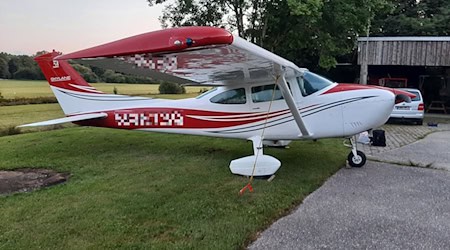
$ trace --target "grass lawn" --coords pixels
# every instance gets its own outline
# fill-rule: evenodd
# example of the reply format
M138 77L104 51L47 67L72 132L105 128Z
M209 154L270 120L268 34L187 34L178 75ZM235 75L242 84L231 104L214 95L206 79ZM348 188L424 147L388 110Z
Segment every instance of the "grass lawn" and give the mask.
M56 104L45 104L29 105L7 106L0 106L0 116L4 119L0 119L0 129L35 122L53 119L64 117L62 110L59 105L60 104L54 103Z
M0 80L0 91L3 97L7 99L22 98L47 97L52 97L54 96L47 81L31 81L9 80ZM106 83L93 83L92 86L106 93L112 93L115 86L119 94L128 95L143 95L158 96L161 98L167 98L167 95L158 95L158 84L128 84ZM187 97L193 97L198 95L200 90L205 87L193 87L189 86L186 87Z
M238 192L247 182L246 178L232 175L227 167L232 159L252 154L251 143L238 140L138 132L96 128L71 127L67 129L0 137L0 169L10 169L27 167L51 169L70 172L73 176L67 183L33 192L0 197L0 249L81 249L116 248L175 249L180 248L203 249L229 249L242 248L262 230L303 200L306 196L317 188L331 175L344 165L347 149L342 146L341 140L328 140L293 142L290 149L266 149L265 153L280 158L282 165L274 181L256 180L254 184L255 192L239 197Z

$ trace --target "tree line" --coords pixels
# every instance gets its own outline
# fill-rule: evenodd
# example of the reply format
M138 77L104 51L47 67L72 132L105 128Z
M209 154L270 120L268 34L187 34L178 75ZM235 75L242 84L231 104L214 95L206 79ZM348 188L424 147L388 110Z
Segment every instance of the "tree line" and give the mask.
M24 55L13 55L2 52L0 54L0 79L34 80L45 80L45 78L37 63L32 59L36 56L46 53L46 51L41 51L32 56ZM118 83L152 83L152 80L148 78L121 74L109 69L105 69L92 66L86 66L71 62L71 64L75 70L79 72L82 77L88 82L93 83L99 82Z

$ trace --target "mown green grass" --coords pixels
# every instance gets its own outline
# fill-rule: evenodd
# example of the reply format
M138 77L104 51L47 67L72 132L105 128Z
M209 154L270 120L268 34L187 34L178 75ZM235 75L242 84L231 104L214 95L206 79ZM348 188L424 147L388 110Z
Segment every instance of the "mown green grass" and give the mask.
M23 124L41 121L65 117L58 103L53 104L43 104L29 105L7 106L0 106L0 116L3 119L0 119L0 129L8 127L21 125Z
M255 192L238 197L238 191L248 182L246 178L232 175L228 168L230 160L252 154L251 143L237 140L138 132L96 128L76 128L0 137L0 169L29 168L47 168L71 173L72 177L67 183L33 192L0 197L0 249L77 249L120 248L173 249L187 248L194 249L229 249L242 248L260 231L298 204L344 164L346 150L339 140L327 140L294 142L289 149L265 149L266 154L273 155L281 160L282 166L273 181L255 180L254 185Z
M49 96L53 97L49 84L45 81L31 81L9 80L0 80L0 91L3 97L7 99L22 98L49 97ZM129 95L148 95L157 96L161 98L169 98L165 95L158 95L159 91L158 92L159 84L128 84L106 83L93 83L92 86L106 93L113 93L114 88L117 88L118 94ZM190 87L186 87L187 97L192 97L198 95L200 90L205 87ZM177 99L182 97L180 95Z

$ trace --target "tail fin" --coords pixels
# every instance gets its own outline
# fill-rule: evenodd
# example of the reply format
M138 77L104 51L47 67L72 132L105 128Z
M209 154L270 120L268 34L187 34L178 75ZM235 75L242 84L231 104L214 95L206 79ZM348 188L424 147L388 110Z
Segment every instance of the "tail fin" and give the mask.
M65 60L60 60L54 59L61 53L53 51L53 52L38 56L34 59L38 64L50 85L61 107L66 115L74 113L77 113L89 111L84 109L77 104L69 101L66 97L71 94L92 94L96 95L103 94L103 92L97 90L86 82L70 64Z
M106 111L126 108L147 106L155 101L148 98L122 95L106 94L97 90L86 82L72 67L66 60L58 60L59 52L52 52L36 57L35 59L40 67L50 85L50 86L66 116L81 115L91 113L97 113ZM85 118L83 115L81 118Z
M92 93L103 93L91 86L78 74L67 61L63 60L55 60L55 57L61 54L57 52L52 52L37 57L34 59L40 67L50 85L56 87L79 92Z

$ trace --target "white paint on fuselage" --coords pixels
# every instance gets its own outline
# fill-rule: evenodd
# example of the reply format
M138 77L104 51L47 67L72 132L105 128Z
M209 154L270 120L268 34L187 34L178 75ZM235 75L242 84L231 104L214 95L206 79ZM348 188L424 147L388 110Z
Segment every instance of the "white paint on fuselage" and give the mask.
M297 105L308 130L313 134L312 138L343 137L348 137L370 129L378 127L386 122L393 107L395 97L393 93L387 90L375 89L352 90L321 95L335 85L305 97L296 98ZM224 91L239 87L220 87L215 91L198 99L188 99L175 101L161 107L181 107L189 109L193 109L224 112L268 112L269 102L256 104L259 108L255 111L255 104L251 102L250 89L253 85L246 85L247 99L247 104L215 104L210 102L210 98ZM261 121L251 128L245 129L248 125L237 126L227 129L169 129L156 128L152 129L141 129L148 131L213 136L218 137L247 139L256 134L261 136L265 121ZM276 118L268 119L263 137L268 140L292 140L301 139L301 133L291 115L291 113ZM273 101L270 112L274 112L288 109L284 100ZM218 133L225 130L242 131L238 133ZM260 129L253 130L258 124Z
M313 138L340 137L347 137L379 126L385 123L393 108L395 98L393 93L387 90L372 88L322 94L328 90L336 86L336 83L305 97L301 95L297 85L292 79L290 87L298 108L301 112L302 118ZM289 110L285 100L278 100L271 102L265 102L253 103L251 95L251 87L274 83L266 82L219 87L214 91L200 97L177 100L166 100L124 96L74 92L69 90L62 90L52 86L53 90L65 113L69 115L87 113L142 108L166 108L199 110L220 112L253 113L263 114L268 112L270 106L270 113L282 110ZM140 130L159 132L212 136L217 137L246 139L256 135L262 135L262 131L265 126L264 139L269 140L290 140L301 139L301 133L290 112L286 112L286 114L265 120L249 125L243 125L226 128L208 129L188 128L146 128ZM242 87L246 88L246 96L247 102L243 104L217 104L210 101L213 96L228 90Z

